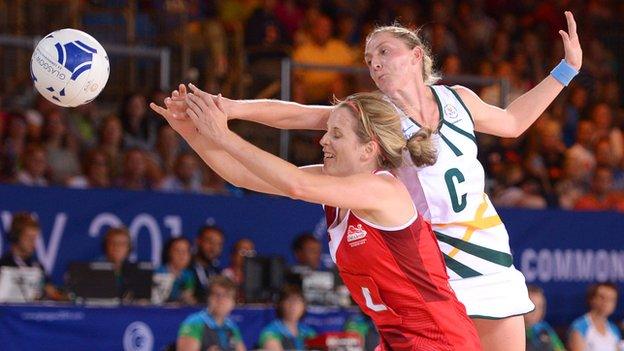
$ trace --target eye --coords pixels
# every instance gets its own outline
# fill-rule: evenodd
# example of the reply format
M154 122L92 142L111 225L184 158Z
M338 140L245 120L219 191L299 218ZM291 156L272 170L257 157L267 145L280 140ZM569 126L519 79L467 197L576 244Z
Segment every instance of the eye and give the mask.
M382 49L381 50L381 54L384 55L388 53L389 52L388 49L384 49L386 48Z

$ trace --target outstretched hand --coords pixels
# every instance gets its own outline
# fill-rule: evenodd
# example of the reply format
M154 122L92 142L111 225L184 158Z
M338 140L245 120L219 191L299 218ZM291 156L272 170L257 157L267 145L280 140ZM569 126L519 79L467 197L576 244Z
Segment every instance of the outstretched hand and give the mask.
M186 102L180 102L180 96L186 96L186 87L181 84L178 92L177 90L173 92L171 97L167 97L164 101L165 107L160 106L153 102L150 104L150 108L163 117L173 129L188 141L190 137L197 136L199 134L193 122L186 114ZM182 106L184 106L184 110L180 110ZM181 95L179 91L183 92Z
M577 26L573 15L570 11L566 11L565 14L567 22L568 28L568 33L563 30L558 31L562 38L564 46L565 54L565 59L567 62L569 64L578 71L581 67L582 63L582 51L577 33Z
M220 102L220 95L217 99L216 104L211 95L199 89L190 83L191 93L186 94L186 103L188 107L186 113L197 129L199 133L211 139L215 144L223 144L229 131L227 124L227 116L224 112Z

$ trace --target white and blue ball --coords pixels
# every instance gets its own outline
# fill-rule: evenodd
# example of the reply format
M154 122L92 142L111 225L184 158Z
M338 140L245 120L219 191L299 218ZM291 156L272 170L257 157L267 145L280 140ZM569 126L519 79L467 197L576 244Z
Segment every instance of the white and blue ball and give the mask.
M31 59L31 78L36 89L48 100L60 106L67 107L75 107L89 102L96 98L106 85L110 72L110 66L108 57L102 45L94 38L88 34L78 30L66 28L52 32L46 36L37 44Z

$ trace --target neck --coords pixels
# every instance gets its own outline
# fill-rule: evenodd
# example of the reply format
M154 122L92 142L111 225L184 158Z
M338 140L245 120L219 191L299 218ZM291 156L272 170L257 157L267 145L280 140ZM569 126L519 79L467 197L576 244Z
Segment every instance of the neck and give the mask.
M221 325L223 324L225 320L225 316L221 316L214 314L211 308L208 308L208 312L216 323L219 325Z
M293 335L296 335L298 330L297 325L298 325L297 320L288 320L284 319L282 320L285 326L290 330Z
M173 266L175 265L169 264L168 263L168 267L170 271L170 272L177 276L182 270L183 269Z
M11 249L12 253L14 257L18 257L23 260L25 260L29 258L30 257L27 257L26 253L22 251L19 247L15 246L14 245Z
M605 317L601 314L598 312L591 310L590 309L589 315L593 322L596 323L604 324L606 321L606 317Z
M433 120L437 114L435 114L435 109L437 108L435 100L430 88L419 79L415 84L407 85L389 96L393 103L397 105L405 114L415 119L421 124L431 127Z

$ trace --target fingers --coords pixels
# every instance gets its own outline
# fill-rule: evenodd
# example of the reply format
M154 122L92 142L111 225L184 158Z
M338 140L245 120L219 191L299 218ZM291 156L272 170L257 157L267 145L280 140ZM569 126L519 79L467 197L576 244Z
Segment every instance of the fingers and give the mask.
M570 11L565 11L565 14L568 27L568 32L570 37L575 38L577 35L577 27L576 22L573 15Z
M216 105L219 110L224 113L223 102L223 98L221 94L218 94L216 98Z
M569 34L562 30L560 30L559 33L563 39L565 46L570 40Z
M178 89L181 95L185 95L187 94L187 90L185 85L183 84L179 84L179 88Z
M197 115L199 117L203 112L202 108L198 105L197 100L196 101L197 98L194 94L190 93L186 95L186 100L188 107L194 111Z
M155 112L161 115L162 117L167 118L168 116L168 110L158 105L153 102L151 102L149 106Z

